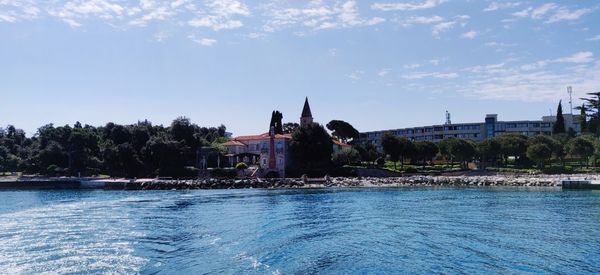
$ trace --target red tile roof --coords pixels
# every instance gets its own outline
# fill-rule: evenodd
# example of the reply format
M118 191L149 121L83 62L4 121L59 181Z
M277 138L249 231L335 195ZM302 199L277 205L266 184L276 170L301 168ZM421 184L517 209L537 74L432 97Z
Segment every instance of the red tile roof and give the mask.
M232 139L235 141L247 141L258 140L269 139L269 133L265 133L263 134L257 135L243 136L239 136ZM291 134L276 134L275 137L277 139L291 139Z
M228 146L246 146L245 144L240 142L236 140L232 140L228 141L224 143L223 144L223 145Z
M336 139L332 139L333 143L336 145L344 147L351 147L351 145L344 143Z

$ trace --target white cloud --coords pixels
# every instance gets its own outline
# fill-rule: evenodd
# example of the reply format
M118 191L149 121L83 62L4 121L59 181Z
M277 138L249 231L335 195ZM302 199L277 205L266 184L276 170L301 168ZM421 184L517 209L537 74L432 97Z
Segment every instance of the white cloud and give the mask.
M415 69L421 67L422 67L422 65L417 63L412 63L414 64L409 64L403 65L403 68L406 69Z
M411 2L413 3L375 3L371 5L371 8L375 10L388 11L410 11L415 10L430 9L435 7L447 1L448 0L427 0L417 3Z
M107 20L121 17L124 14L125 8L119 4L110 1L102 0L77 0L66 2L63 6L49 9L48 13L53 16L58 18L70 25L72 27L78 27L82 25L79 21L90 17L96 17Z
M550 11L556 9L558 6L556 4L552 3L547 3L545 4L532 10L531 10L530 14L531 18L536 19L541 19L544 15Z
M34 19L38 17L41 11L36 2L29 0L0 0L0 22L4 22L13 23L23 20L30 20Z
M383 77L387 76L391 70L392 69L386 68L382 68L384 69L379 70L377 74L378 76Z
M348 78L352 79L353 81L360 80L364 74L365 72L362 70L355 70L355 71L348 75Z
M600 41L600 35L597 35L588 39L586 40L591 41Z
M337 49L335 48L330 48L329 50L329 54L334 57L337 55Z
M416 72L414 73L402 75L402 78L412 80L420 79L425 78L430 78L447 79L451 79L459 77L459 75L458 74L453 72L449 73L435 72Z
M239 1L233 0L211 0L206 5L209 11L201 11L197 13L196 17L188 21L188 24L193 27L205 27L213 29L215 31L219 31L225 29L236 29L244 26L243 22L236 17L246 17L251 15L249 8L244 4Z
M525 64L514 64L510 67L506 61L502 63L464 68L471 74L465 75L467 82L461 85L458 91L465 96L497 100L546 101L550 100L554 101L562 97L566 86L573 86L576 91L594 91L600 84L600 75L596 73L600 68L600 61L593 62L593 54L586 52L580 52L563 58L541 60ZM558 64L564 62L576 64L575 66L562 66ZM556 64L554 69L549 68L551 64Z
M476 31L472 30L471 31L461 34L461 37L464 38L470 39L474 39L478 34Z
M432 16L412 16L402 20L394 20L400 22L401 25L405 27L409 27L413 25L420 24L431 24L440 22L444 20L444 18L436 15Z
M555 62L574 63L586 63L590 62L594 60L592 52L587 51L585 52L579 52L567 57L559 58L554 60Z
M209 47L214 45L218 42L217 41L216 39L201 37L197 37L193 35L189 35L188 38L192 40L194 42L199 44L203 46L209 46Z
M434 25L432 29L432 33L435 37L439 37L439 34L448 30L454 27L454 25L458 22L454 21L447 21L449 22L444 22Z
M554 3L547 3L535 8L530 7L514 13L512 15L516 17L529 18L538 20L545 19L544 23L554 23L562 21L570 21L577 20L583 16L592 12L594 10L587 8L571 10L564 6L560 6Z
M297 26L302 27L306 27L313 30L332 29L356 27L377 25L385 21L385 18L377 17L367 18L360 16L356 1L348 1L331 3L318 0L314 0L308 2L304 7L283 7L272 5L266 6L268 21L263 30L267 32L272 32L283 28Z
M504 9L512 8L517 7L521 5L521 2L492 2L489 6L482 11L486 12L493 11Z
M566 10L568 9L563 9L561 8L545 22L548 23L553 23L563 21L568 21L577 20L584 15L585 15L592 12L592 10L590 9L580 9L572 11Z

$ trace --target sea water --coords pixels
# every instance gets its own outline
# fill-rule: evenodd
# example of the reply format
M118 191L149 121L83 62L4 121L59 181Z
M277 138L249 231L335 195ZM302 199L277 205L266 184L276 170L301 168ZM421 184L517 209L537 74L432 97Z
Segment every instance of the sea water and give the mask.
M234 190L156 191L88 191L72 190L0 191L0 270L4 273L94 273L245 274L449 273L600 273L600 191L563 191L553 188L403 188L383 189Z

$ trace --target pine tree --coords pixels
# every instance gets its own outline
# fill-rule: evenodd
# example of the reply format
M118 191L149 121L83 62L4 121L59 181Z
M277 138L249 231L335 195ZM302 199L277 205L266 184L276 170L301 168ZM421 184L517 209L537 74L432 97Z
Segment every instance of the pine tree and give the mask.
M562 103L560 100L559 103L557 110L556 121L553 126L553 134L565 133L566 132L564 118L562 111Z

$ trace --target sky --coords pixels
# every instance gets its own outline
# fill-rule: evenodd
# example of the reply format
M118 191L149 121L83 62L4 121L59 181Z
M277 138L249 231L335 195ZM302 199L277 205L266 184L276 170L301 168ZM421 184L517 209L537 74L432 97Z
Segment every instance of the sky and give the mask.
M99 126L109 122L128 124L147 119L155 124L168 125L176 117L185 116L201 126L225 125L235 136L267 132L272 110L282 111L285 122L298 122L305 96L309 98L315 121L325 124L334 118L348 121L361 132L444 123L446 109L451 113L453 122L482 122L486 114L498 114L499 120L534 120L555 112L559 100L563 100L565 113L570 113L567 85L573 88L573 105L580 105L584 93L600 91L600 1L499 1L439 0L311 1L289 0L238 1L234 0L174 1L84 0L66 1L0 0L0 126L11 124L33 135L37 128L48 123L59 125L80 123Z

